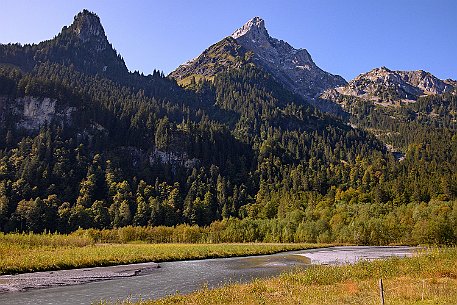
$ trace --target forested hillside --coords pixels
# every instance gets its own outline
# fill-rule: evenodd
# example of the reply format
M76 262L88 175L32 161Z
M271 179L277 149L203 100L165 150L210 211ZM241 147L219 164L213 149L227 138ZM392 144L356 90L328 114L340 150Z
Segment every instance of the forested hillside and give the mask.
M230 60L210 78L188 75L185 89L156 70L151 76L128 72L122 59L110 45L96 15L85 10L75 17L75 22L51 40L35 45L0 45L0 231L49 231L70 232L80 228L116 228L128 226L171 226L179 224L226 226L241 236L254 231L246 240L346 242L381 244L407 242L455 243L457 239L457 170L456 96L451 93L420 98L417 102L403 107L379 108L374 103L347 97L350 122L321 112L289 90L275 77L251 61L245 52L235 53L229 47L234 39L225 39L215 55ZM405 153L401 159L392 150Z

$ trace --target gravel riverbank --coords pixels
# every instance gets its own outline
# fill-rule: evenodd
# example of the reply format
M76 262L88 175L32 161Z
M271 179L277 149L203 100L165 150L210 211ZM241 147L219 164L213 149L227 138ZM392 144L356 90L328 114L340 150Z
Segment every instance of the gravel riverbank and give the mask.
M159 268L159 264L152 262L147 263L133 264L104 267L84 268L78 269L28 273L13 275L4 275L0 276L0 293L29 290L30 289L72 285L88 283L89 282L119 278L129 277L151 273L155 269Z

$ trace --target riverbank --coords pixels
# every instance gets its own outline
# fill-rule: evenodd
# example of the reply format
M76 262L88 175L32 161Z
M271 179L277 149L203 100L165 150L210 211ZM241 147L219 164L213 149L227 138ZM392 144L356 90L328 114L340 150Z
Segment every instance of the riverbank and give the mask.
M296 250L308 249L329 246L322 244L270 244L264 243L230 244L148 244L142 243L136 244L132 243L126 244L95 244L89 239L73 236L58 235L9 234L0 236L0 274L12 274L42 271L49 271L128 264L150 262L157 262L228 257L267 254Z
M271 279L257 280L248 284L236 284L214 289L204 289L188 295L180 296L175 296L153 301L146 301L134 303L128 302L123 304L147 305L196 304L200 305L209 304L344 304L379 304L380 300L378 283L379 279L383 278L386 304L454 304L457 299L457 248L448 248L425 250L413 257L407 258L391 258L367 262L363 261L352 265L336 266L312 266L306 269L290 272Z
M87 268L66 270L42 272L27 273L15 275L6 275L0 276L0 293L19 291L23 291L31 289L83 284L96 281L144 275L150 273L160 266L156 263L149 262L147 263L121 265L106 267Z

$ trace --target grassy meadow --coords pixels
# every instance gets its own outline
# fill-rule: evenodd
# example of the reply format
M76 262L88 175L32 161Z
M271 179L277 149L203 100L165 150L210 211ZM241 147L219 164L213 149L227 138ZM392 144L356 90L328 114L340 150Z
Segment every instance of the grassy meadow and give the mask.
M216 244L164 243L154 244L141 242L135 243L96 243L94 239L85 236L75 235L43 234L0 234L0 274L9 274L29 272L101 266L146 262L150 261L159 262L192 259L197 259L251 255L270 254L285 251L319 247L326 246L323 244L289 244L257 243L224 243Z
M258 280L247 284L233 284L217 289L203 289L192 294L181 296L174 296L154 301L144 301L135 303L127 302L122 304L149 305L193 304L197 305L216 304L237 304L241 305L256 304L380 304L378 281L382 277L384 284L385 304L457 304L457 247L426 250L418 255L410 258L392 258L341 266L316 266L283 274L275 278Z

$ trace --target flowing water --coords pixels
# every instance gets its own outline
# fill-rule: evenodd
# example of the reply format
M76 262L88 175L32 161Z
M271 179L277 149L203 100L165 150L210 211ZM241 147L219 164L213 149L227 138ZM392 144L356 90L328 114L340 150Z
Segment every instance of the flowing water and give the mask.
M411 255L415 249L410 247L337 247L287 252L270 255L246 257L182 261L161 263L159 268L146 275L115 279L70 286L56 287L0 294L0 305L29 305L54 304L58 305L89 304L102 300L116 301L128 298L132 300L158 298L178 293L188 293L206 287L212 288L233 282L246 282L256 278L264 278L274 276L297 267L305 267L310 264L321 264L352 263L360 259L373 259L394 256L404 256Z

